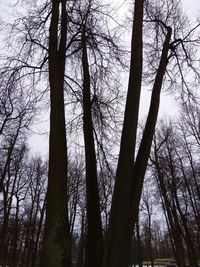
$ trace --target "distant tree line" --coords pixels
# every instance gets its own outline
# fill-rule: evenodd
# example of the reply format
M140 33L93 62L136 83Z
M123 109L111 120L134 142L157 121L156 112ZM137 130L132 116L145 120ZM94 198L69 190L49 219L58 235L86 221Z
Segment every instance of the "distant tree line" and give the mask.
M130 264L141 264L145 261L153 266L155 260L161 258L175 258L180 266L198 264L198 253L200 248L199 195L199 137L198 130L199 124L198 115L200 111L198 107L187 105L183 110L176 121L165 120L158 123L152 149L141 202L139 216L133 232ZM1 177L5 177L1 185L0 233L1 237L0 247L1 265L18 266L38 266L41 254L44 229L46 201L47 173L47 163L39 157L33 157L27 146L26 133L23 131L18 134L18 120L16 116L14 129L8 124L4 131L6 138L2 136L1 151ZM70 233L73 266L84 266L84 260L86 233L86 199L84 173L84 160L79 154L69 160L68 165L69 182L67 187ZM108 228L107 218L110 210L110 200L113 189L113 178L107 171L107 167L97 174L100 187L100 207L104 234Z

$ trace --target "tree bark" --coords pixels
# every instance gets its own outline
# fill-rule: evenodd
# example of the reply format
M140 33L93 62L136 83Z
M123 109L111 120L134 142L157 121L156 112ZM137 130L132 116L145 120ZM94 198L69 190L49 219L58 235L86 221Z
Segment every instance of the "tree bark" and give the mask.
M139 149L137 155L136 161L134 166L133 179L131 198L131 207L130 209L132 214L131 218L133 226L136 223L139 211L139 205L141 197L142 190L144 178L146 170L151 148L153 137L155 130L157 119L160 103L160 96L162 85L163 80L168 62L168 56L169 46L171 38L172 30L170 27L166 27L167 31L166 37L163 46L161 57L154 84L151 99L150 106L146 123L142 138Z
M129 127L126 129L126 124L128 115L127 110L129 110L127 104L126 108L122 138L115 186L111 211L110 228L108 234L108 240L105 263L105 267L129 266L127 260L129 256L131 244L131 235L134 225L138 218L139 206L143 184L152 142L156 124L160 101L160 95L162 84L168 61L168 54L172 31L171 27L166 27L167 32L161 56L159 67L156 75L152 93L150 106L146 124L137 156L135 164L134 163L135 134L130 134L132 131L132 127L138 127L129 121ZM135 3L135 10L133 32L134 34L134 26L140 27L140 30L135 37L135 40L139 40L136 38L142 38L142 17L143 9L142 1L136 2ZM138 91L140 91L142 70L136 72L141 75L139 76L135 75L135 81ZM141 55L140 62L135 61L142 67L142 39L141 40L139 49L132 50L132 53L138 52ZM132 99L132 105L137 105L128 94L127 101ZM127 140L127 133L129 138Z
M109 225L106 239L106 246L104 263L104 267L124 267L128 266L130 253L132 230L129 225L131 190L132 185L133 167L136 139L138 119L139 105L141 88L142 68L142 51L143 47L142 38L143 10L143 1L137 0L135 2L133 27L132 32L131 56L130 71L128 89L126 104L120 149L119 157L114 190L112 201L111 211Z
M44 237L43 251L41 261L41 267L70 267L70 237L68 220L67 197L67 151L66 138L65 119L64 96L63 86L64 84L65 60L67 24L66 5L66 0L61 1L52 0L52 14L49 33L49 71L50 93L50 127L49 150L49 164L48 183L47 196L46 219ZM60 38L58 38L58 32L59 20L61 20L61 27ZM59 5L61 5L61 18L59 15Z
M85 148L86 174L86 185L87 207L87 227L86 240L85 263L85 267L102 267L103 255L103 241L102 226L100 208L99 194L97 176L96 154L95 149L94 139L93 132L92 109L91 97L90 84L90 78L88 58L87 54L86 41L84 30L83 29L82 40L82 49L83 51L82 56L83 78L83 125Z

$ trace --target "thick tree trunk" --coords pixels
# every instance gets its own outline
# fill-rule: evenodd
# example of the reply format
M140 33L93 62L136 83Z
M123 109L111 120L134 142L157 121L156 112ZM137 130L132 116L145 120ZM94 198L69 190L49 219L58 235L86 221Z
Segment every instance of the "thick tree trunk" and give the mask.
M49 162L48 185L47 196L46 219L43 250L41 262L41 267L70 267L70 237L68 220L67 197L67 152L66 137L65 120L64 97L63 87L64 81L66 42L67 21L66 12L66 1L62 1L52 0L52 14L50 27L49 44L49 70L50 92L50 128L49 151ZM61 28L60 37L58 40L58 27L60 18L61 20ZM61 5L61 19L59 16L59 5Z
M104 264L105 267L127 267L129 262L131 243L132 230L129 225L130 223L130 205L134 158L135 150L136 138L138 119L139 105L141 88L142 68L142 51L143 47L142 38L143 10L143 1L139 0L136 0L135 3L133 29L132 32L132 47L129 82L124 119L124 123L122 133L119 157L112 203L109 225L107 236Z
M83 125L85 148L86 174L86 184L87 206L87 227L86 240L85 263L85 267L102 267L103 255L103 241L102 226L100 210L99 192L98 188L97 173L96 157L94 139L93 132L92 109L90 86L90 79L88 59L87 52L85 36L83 31L82 42L82 46L83 52L82 56L83 76Z
M126 129L126 123L128 115L125 111L125 118L123 131L117 172L111 212L110 226L108 234L108 239L105 262L105 267L114 267L128 266L127 258L129 258L131 239L131 235L133 227L138 218L139 206L143 184L144 177L146 170L157 119L160 101L160 95L163 79L168 61L168 53L172 30L171 28L166 26L167 33L163 47L162 53L158 70L155 78L149 111L142 139L137 156L136 161L134 166L134 154L135 136L130 133L134 124L129 121L129 127ZM135 3L135 8L134 25L138 27L142 30L142 24L140 24L142 19L142 1L136 2ZM140 76L135 76L135 82L139 87L138 78L141 83L141 70L140 72ZM140 42L140 48L133 50L132 53L138 51L139 54L142 47L142 42ZM138 32L136 37L135 35L135 40L141 37L142 33ZM132 105L136 105L132 98ZM125 138L128 132L129 139ZM138 62L139 66L143 63ZM135 23L140 21L139 25ZM142 62L142 55L140 59ZM127 101L130 96L128 95Z
M132 214L131 215L130 222L134 225L137 221L139 210L139 205L141 197L142 190L144 178L150 153L153 137L155 130L157 119L160 103L160 96L162 85L163 80L168 62L168 55L169 47L172 31L171 27L167 27L167 33L164 44L163 43L163 48L159 65L155 79L154 85L153 87L151 99L150 106L146 123L142 138L134 166L133 179L131 199L131 207L130 209Z

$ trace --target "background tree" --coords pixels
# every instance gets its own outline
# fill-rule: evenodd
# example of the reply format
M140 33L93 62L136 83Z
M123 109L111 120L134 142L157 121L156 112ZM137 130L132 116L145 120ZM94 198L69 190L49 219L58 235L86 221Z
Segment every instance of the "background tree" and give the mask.
M189 260L190 264L197 264L196 246L194 242L194 238L191 228L189 231L190 225L189 220L192 210L196 213L194 201L190 190L188 186L191 180L191 175L190 164L186 163L188 159L184 151L185 144L187 148L189 143L185 143L184 130L182 133L183 128L175 134L174 129L173 131L174 126L162 127L163 132L158 134L160 142L155 142L156 146L154 151L156 151L154 163L157 171L156 175L158 179L160 189L167 215L167 220L168 220L174 244L174 251L177 261L181 265L186 263L182 263L184 247L186 247L186 254ZM195 224L198 225L198 218ZM179 236L177 236L177 232L180 232ZM192 175L196 175L194 171ZM192 209L189 208L191 204ZM160 139L161 135L163 139ZM160 155L158 151L162 153Z

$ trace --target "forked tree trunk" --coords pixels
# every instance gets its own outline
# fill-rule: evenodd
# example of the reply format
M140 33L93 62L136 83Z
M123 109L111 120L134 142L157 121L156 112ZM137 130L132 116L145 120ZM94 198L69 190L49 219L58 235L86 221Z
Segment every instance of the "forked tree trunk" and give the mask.
M83 51L82 56L83 78L83 125L85 148L86 174L86 185L87 207L87 225L86 240L85 263L85 267L102 267L103 255L103 241L102 226L100 210L99 192L98 188L97 173L96 156L94 140L93 132L92 109L91 97L90 82L90 78L89 67L85 37L85 33L83 31L82 38L82 47Z
M49 70L50 92L50 128L49 151L49 162L48 185L47 196L46 219L44 235L43 253L41 259L41 267L70 267L70 237L68 220L67 199L67 152L66 137L65 120L64 97L63 87L64 81L65 63L66 37L67 25L66 4L65 0L62 1L52 0L52 14L50 26L49 43ZM61 26L60 37L58 37L59 25L59 20L61 20ZM59 5L61 5L61 9L59 11Z
M132 31L131 58L129 82L124 119L124 123L122 133L119 157L112 203L109 225L107 236L105 254L104 267L128 267L131 244L132 228L130 229L130 210L131 192L133 173L133 168L135 149L138 119L140 96L141 89L142 69L143 59L142 52L143 48L142 37L143 11L143 1L137 0L135 2L133 27Z
M155 80L153 87L150 104L149 110L146 123L141 142L139 148L134 166L133 176L133 180L131 196L130 203L131 207L130 208L131 214L130 219L130 223L135 224L137 220L139 211L139 206L143 185L144 178L145 174L150 153L151 147L156 125L157 119L160 103L160 97L163 79L165 74L168 61L168 54L171 37L172 31L171 27L166 27L167 32L163 46L161 57Z
M106 255L105 260L105 267L127 267L130 252L131 242L131 236L133 229L138 217L139 207L144 179L156 124L160 101L160 96L163 79L168 61L168 54L170 41L172 32L171 28L166 26L166 30L167 32L161 56L159 67L156 75L152 93L150 106L146 124L137 156L134 165L134 154L139 104L139 96L141 84L142 70L142 35L143 1L139 1L135 0L135 5L133 29L133 34L132 57L130 73L130 78L132 72L133 78L129 84L124 123L117 171L111 211L111 216L108 234Z

